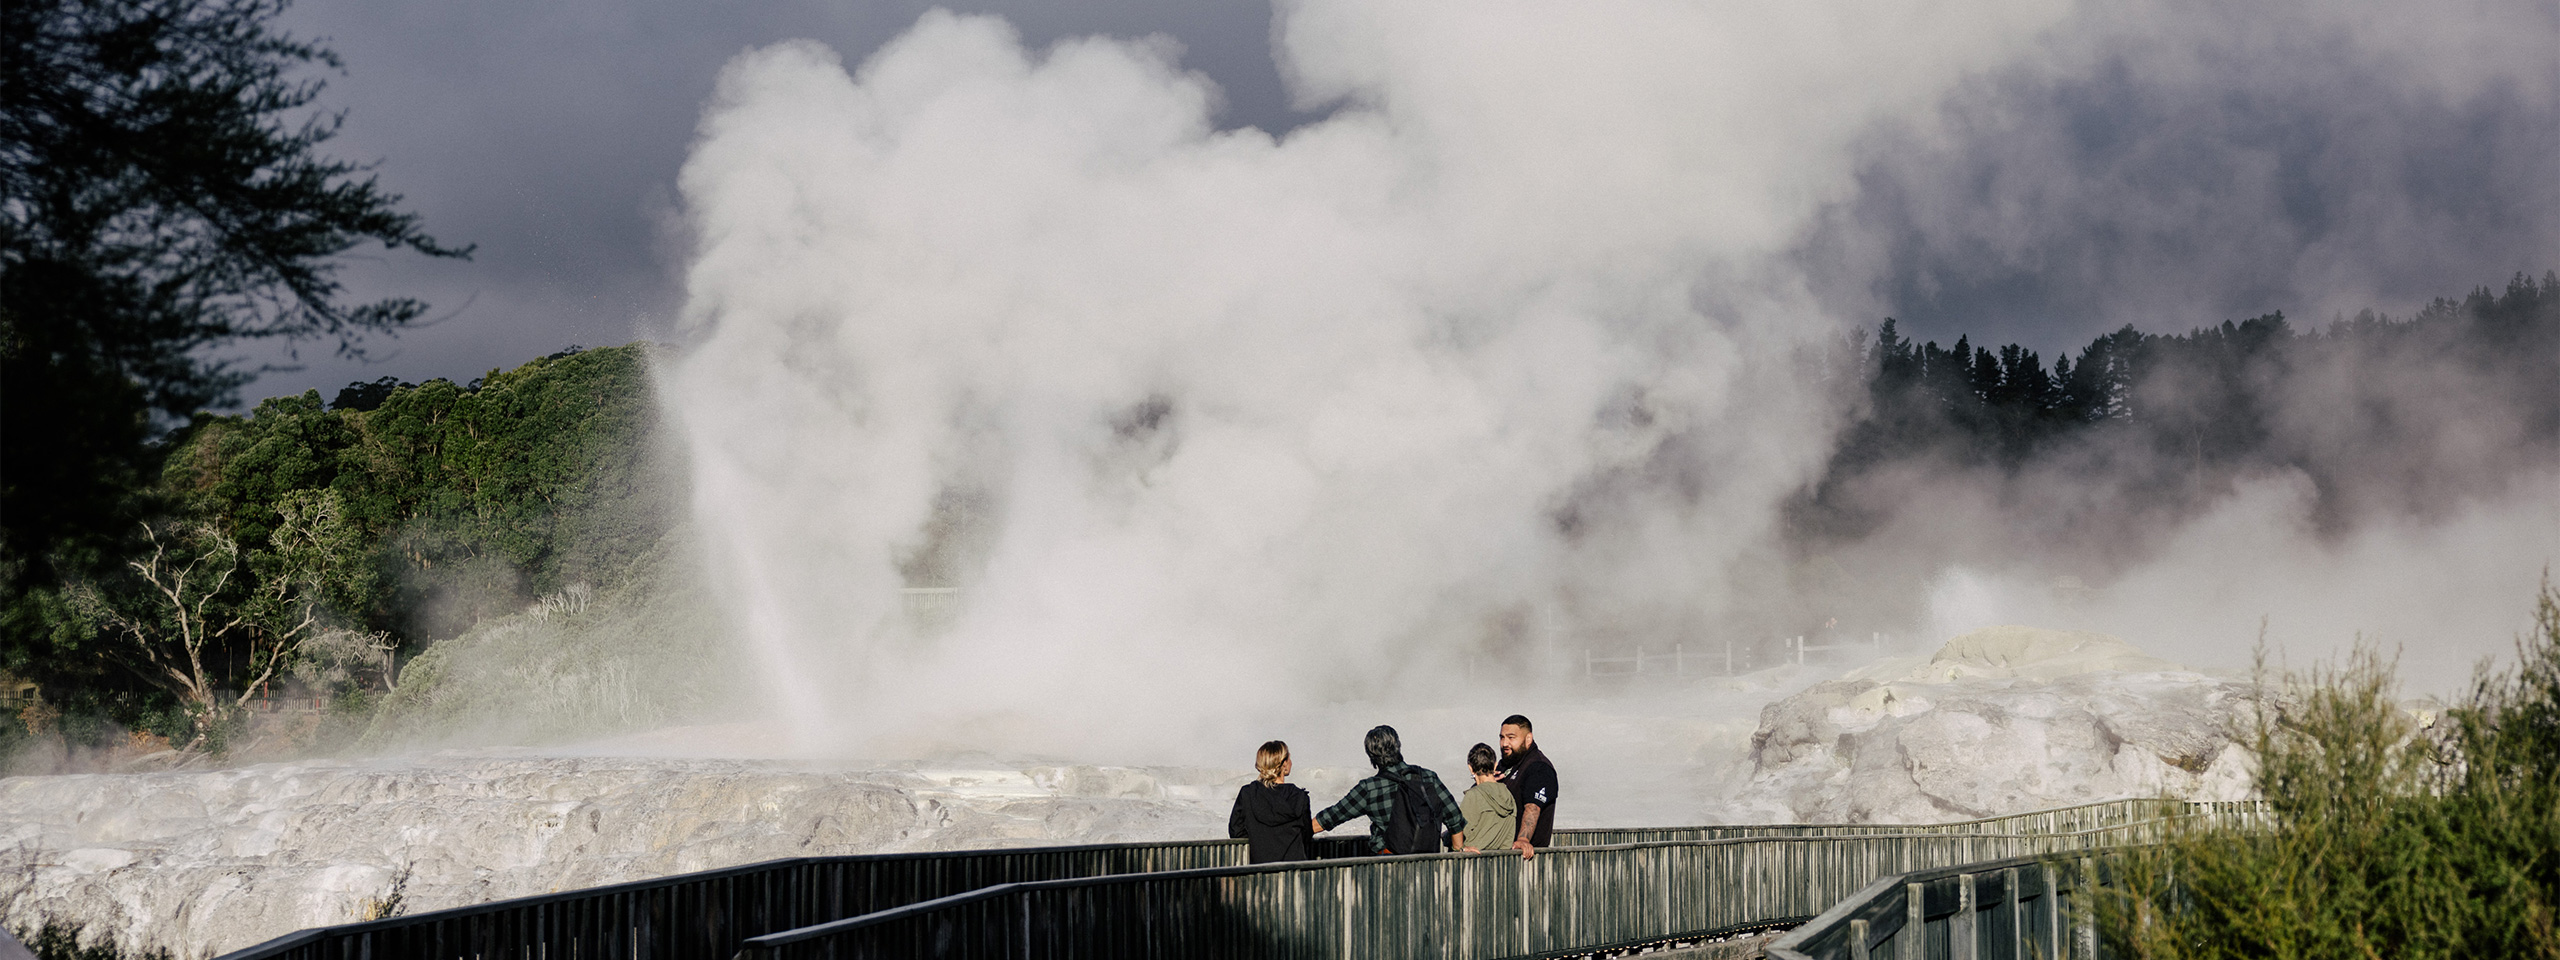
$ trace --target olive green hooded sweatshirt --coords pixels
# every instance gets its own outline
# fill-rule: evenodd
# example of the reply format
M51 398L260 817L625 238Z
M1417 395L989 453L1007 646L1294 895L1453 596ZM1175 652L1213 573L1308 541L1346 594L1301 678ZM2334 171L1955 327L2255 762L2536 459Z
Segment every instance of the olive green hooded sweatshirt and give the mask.
M1516 838L1518 830L1518 805L1509 788L1499 781L1477 784L1466 792L1460 802L1460 810L1465 820L1464 845L1480 850L1508 850Z

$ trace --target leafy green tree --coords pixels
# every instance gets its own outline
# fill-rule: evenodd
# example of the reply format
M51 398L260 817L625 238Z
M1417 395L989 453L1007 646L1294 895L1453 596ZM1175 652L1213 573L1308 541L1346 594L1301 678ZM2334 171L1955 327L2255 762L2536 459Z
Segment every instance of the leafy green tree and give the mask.
M675 506L654 452L656 407L648 377L649 345L632 346L566 351L481 377L476 389L441 379L415 385L394 383L371 409L322 405L317 392L268 399L245 416L199 416L166 462L161 489L190 514L216 524L250 550L266 549L286 499L300 491L327 490L338 496L372 563L370 576L342 578L325 597L343 627L389 632L408 642L442 640L478 621L516 611L536 595L556 592L575 582L604 584L657 544Z
M364 544L334 490L302 490L283 497L267 550L244 550L238 540L210 524L188 521L142 527L149 552L128 562L124 582L80 583L73 592L84 612L114 639L113 653L181 701L196 730L189 747L199 746L224 719L234 714L293 661L301 645L328 630L330 595L364 592L369 573Z
M360 421L365 442L359 455L372 480L373 515L385 518L385 568L397 570L396 628L414 637L439 638L577 582L604 583L655 546L666 530L676 505L655 449L656 405L648 374L650 346L634 345L556 354L483 377L475 391L442 379L395 391Z
M218 709L218 680L224 654L235 634L245 634L252 625L236 610L242 567L238 541L205 524L184 522L164 525L144 524L147 553L127 563L133 580L127 589L102 588L87 582L73 589L74 601L89 619L103 626L116 645L115 655L147 679L174 694L197 717L208 717Z
M143 513L133 494L153 478L157 433L207 406L227 402L250 374L207 351L248 341L331 342L343 353L360 353L364 336L402 327L426 309L410 298L349 305L335 273L338 255L371 243L444 258L468 254L433 240L363 166L322 155L341 117L311 110L323 85L307 73L341 65L331 51L272 29L285 0L21 0L0 6L0 205L0 443L6 444L0 495L0 608L12 662L28 657L28 645L63 640L58 606L40 595L64 576L113 571Z

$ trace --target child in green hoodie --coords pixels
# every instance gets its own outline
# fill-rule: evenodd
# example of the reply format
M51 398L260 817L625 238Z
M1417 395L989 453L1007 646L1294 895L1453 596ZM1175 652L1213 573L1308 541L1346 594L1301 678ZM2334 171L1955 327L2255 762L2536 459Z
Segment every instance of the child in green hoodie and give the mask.
M1465 852L1510 849L1518 831L1518 804L1508 786L1499 782L1496 770L1496 753L1489 744L1479 743L1469 750L1467 761L1477 783L1460 798L1460 810L1466 824L1459 848Z

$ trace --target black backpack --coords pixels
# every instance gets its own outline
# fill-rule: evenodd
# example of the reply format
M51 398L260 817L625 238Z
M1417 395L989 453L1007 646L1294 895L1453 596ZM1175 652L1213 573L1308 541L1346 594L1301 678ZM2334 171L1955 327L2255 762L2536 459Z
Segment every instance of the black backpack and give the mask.
M1436 804L1420 781L1421 772L1409 769L1407 778L1387 777L1396 787L1384 840L1389 854L1435 853L1439 851L1441 819Z

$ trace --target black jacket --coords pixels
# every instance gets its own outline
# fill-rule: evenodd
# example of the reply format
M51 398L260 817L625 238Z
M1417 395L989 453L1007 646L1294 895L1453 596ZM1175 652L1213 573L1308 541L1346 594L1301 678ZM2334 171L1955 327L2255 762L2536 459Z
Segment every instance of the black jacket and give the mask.
M1249 863L1311 860L1312 814L1309 795L1300 787L1287 784L1267 785L1257 781L1240 788L1230 819L1229 837L1249 839Z
M1539 820L1532 835L1525 838L1538 847L1549 847L1555 824L1555 804L1560 792L1555 769L1540 748L1533 746L1529 751L1504 757L1499 764L1502 782L1511 790L1525 817L1527 807L1532 804L1539 806Z

